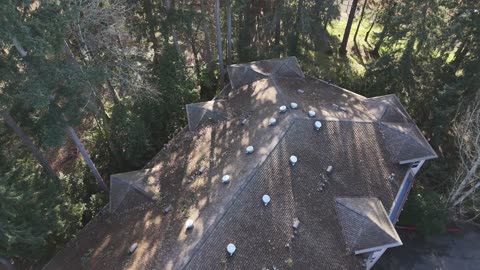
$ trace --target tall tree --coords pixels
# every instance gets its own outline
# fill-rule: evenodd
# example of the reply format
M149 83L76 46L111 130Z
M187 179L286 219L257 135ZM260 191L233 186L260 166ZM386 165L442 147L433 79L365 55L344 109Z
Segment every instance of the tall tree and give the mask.
M6 112L0 110L0 117L2 117L6 125L10 127L20 139L23 145L25 145L30 151L40 164L46 171L53 180L59 181L58 177L48 161L41 152L34 144L31 140L23 131L18 125L12 117Z
M453 129L455 134L460 160L459 168L456 174L454 185L449 197L449 205L453 207L457 207L463 204L465 200L473 195L480 187L480 100L478 95L477 97L466 110L462 114L456 122Z
M225 2L226 8L227 29L227 65L230 65L232 62L232 22L231 5L230 0L226 0Z
M347 46L350 33L353 22L355 16L356 10L358 4L358 0L353 0L352 3L348 18L346 27L344 33L341 45L339 49L339 53L342 55L346 55L347 51Z
M217 45L218 54L219 70L219 79L221 87L223 85L224 69L223 57L222 40L221 26L220 17L220 2L219 0L215 0L215 19L216 25Z
M85 161L90 169L100 188L107 193L109 192L109 188L108 187L105 183L98 170L92 160L90 156L83 145L75 131L71 126L67 125L66 129L69 135L74 142Z
M357 27L354 36L354 43L357 44L357 37L361 24L363 20L364 15L368 0L364 0L364 1L360 17L358 21Z
M166 6L167 16L167 20L174 21L173 17L174 15L175 8L174 5L175 4L174 2L172 7L172 0L166 0ZM172 37L175 48L179 54L180 52L181 54L180 47L178 41L177 33L173 24L171 27L172 35ZM168 24L172 24L172 22L167 22Z
M368 42L368 38L375 24L377 19L378 13L375 13L374 17L371 22L371 24L365 35L364 41L367 42Z
M201 0L201 4L202 24L204 36L204 44L205 42L204 51L204 58L207 65L211 65L212 61L211 57L210 40L210 34L208 25L208 15L206 9L206 3L204 3L208 0Z

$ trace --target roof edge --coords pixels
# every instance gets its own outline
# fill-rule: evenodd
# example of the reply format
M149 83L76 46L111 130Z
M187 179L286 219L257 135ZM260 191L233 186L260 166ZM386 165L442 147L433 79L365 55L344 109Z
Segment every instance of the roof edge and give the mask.
M358 250L353 253L356 255L361 254L374 251L381 249L386 249L396 247L403 245L403 243L401 240L398 242L385 245L378 246L364 249Z

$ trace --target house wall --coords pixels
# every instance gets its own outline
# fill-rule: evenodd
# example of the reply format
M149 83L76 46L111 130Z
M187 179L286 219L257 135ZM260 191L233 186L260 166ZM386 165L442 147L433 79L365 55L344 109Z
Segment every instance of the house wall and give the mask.
M410 170L408 170L403 180L399 190L395 199L393 203L389 213L391 222L395 225L405 203L414 181L415 176L424 164L425 160L420 161L412 164ZM377 262L387 249L387 248L374 251L369 254L366 260L366 269L370 270L374 265Z
M384 253L386 250L386 248L371 252L368 257L366 261L366 270L370 270L378 260Z

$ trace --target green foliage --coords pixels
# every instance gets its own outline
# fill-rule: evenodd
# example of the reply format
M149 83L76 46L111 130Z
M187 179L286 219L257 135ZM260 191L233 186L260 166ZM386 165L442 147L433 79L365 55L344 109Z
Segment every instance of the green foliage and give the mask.
M405 206L404 210L401 215L398 224L405 225L412 225L417 227L418 232L427 235L437 234L445 231L448 220L448 212L444 205L446 205L443 199L438 193L426 191L416 191L412 194L410 194Z
M112 128L117 146L120 147L124 160L128 163L130 168L139 168L143 166L149 158L155 154L155 150L152 146L151 139L155 139L150 137L144 121L139 114L134 114L132 108L121 105L115 105L112 114Z
M158 89L158 98L146 98L135 101L133 107L134 113L139 115L146 125L150 138L156 149L160 149L168 140L173 132L185 126L186 124L185 105L193 102L198 99L198 95L194 90L193 82L189 77L185 69L185 62L182 56L178 54L173 45L165 44L164 49L159 59L158 63L153 66L153 74L152 82Z
M82 224L82 217L85 210L85 204L74 202L71 192L79 192L69 189L70 184L68 177L62 177L62 182L60 186L55 184L37 170L35 164L32 160L24 159L15 161L11 168L2 168L0 180L0 256L8 258L21 258L32 263L36 263L46 259L56 250L57 245L61 244L72 236Z

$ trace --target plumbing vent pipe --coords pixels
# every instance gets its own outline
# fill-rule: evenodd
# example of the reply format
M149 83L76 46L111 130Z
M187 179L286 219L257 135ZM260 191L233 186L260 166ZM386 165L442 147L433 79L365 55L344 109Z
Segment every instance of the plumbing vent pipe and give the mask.
M276 123L276 119L274 118L270 118L269 123L270 126L274 126Z
M236 246L232 243L231 243L227 245L227 252L228 252L230 256L234 256L233 255L236 250Z
M329 174L331 174L333 170L333 168L331 165L327 167L326 172Z
M296 156L292 155L290 158L290 162L292 166L296 166L294 165L296 164L298 160Z
M308 112L309 117L315 117L316 114L315 111L311 110Z
M226 184L230 182L230 176L228 175L224 175L222 178L222 183Z
M291 108L293 109L297 109L298 108L298 104L294 102L293 101L290 105Z
M253 153L254 151L254 147L250 145L250 147L249 145L246 149L246 153L249 154Z
M299 227L300 223L300 222L298 218L296 218L295 217L294 222L292 226L296 231Z
M138 247L138 243L134 243L130 246L129 250L129 254L133 254L137 248Z
M285 113L287 109L288 108L284 105L280 106L279 110L280 108L280 113Z
M262 200L265 206L267 206L271 199L269 195L263 195Z
M188 219L185 224L186 231L187 230L193 229L194 225L194 221L192 219Z
M322 128L322 123L319 121L315 121L314 126L316 130L320 130L321 126Z

